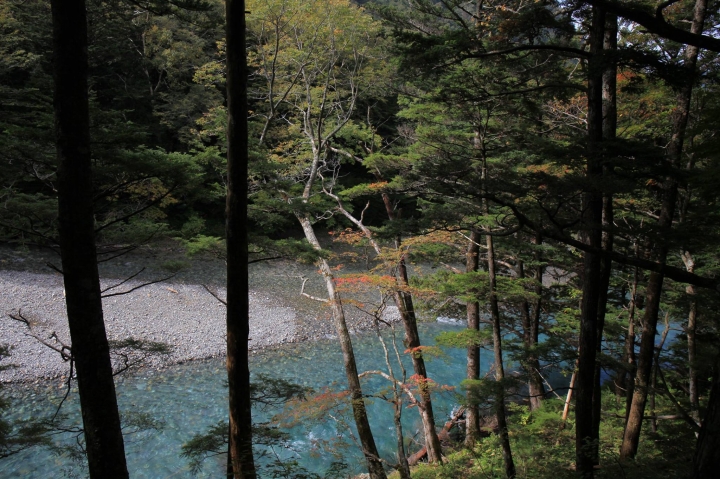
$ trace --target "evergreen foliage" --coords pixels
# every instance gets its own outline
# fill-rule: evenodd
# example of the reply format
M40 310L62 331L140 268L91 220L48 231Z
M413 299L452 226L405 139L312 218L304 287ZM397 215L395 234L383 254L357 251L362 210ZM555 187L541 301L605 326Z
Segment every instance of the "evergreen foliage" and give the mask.
M598 339L597 364L605 380L600 397L603 413L596 453L601 465L595 477L684 475L704 413L713 410L712 386L718 375L718 303L717 288L720 262L718 129L720 120L718 83L717 3L709 3L703 32L690 33L695 1L666 2L659 6L589 0L582 2L500 0L491 2L442 1L248 0L248 263L280 259L321 264L334 259L326 248L305 242L303 228L329 232L353 251L346 258L364 258L368 273L331 277L347 305L362 305L361 299L380 290L383 298L412 296L418 317L467 317L468 305L479 304L480 327L438 337L438 345L461 348L486 348L502 339L504 362L515 366L512 378L465 380L460 403L492 409L496 397L507 397L510 442L519 477L575 476L574 419L561 420L563 391L545 391L541 407L530 406L527 390L536 374L573 373L581 344L582 302L589 278L585 255L612 258ZM225 229L227 110L223 2L216 0L88 0L89 73L94 222L101 262L137 245L172 239L183 246L189 258L166 261L167 270L180 270L199 253L227 260ZM0 2L0 242L58 247L57 167L52 110L52 28L48 1ZM652 353L654 417L666 417L643 422L642 442L633 463L618 455L637 366L636 349L652 292L650 271L660 275L659 312L678 332L675 339ZM501 477L504 473L498 436L489 432L473 449L452 453L444 465L420 466L412 477ZM588 94L597 69L616 68L617 128L598 142L587 135L595 105ZM303 401L305 391L271 377L257 377L251 391L256 404L275 405L294 400L299 413L322 413ZM11 425L0 421L0 457L46 441L45 425ZM184 454L196 471L207 456L226 451L227 424L223 422L187 442ZM149 354L168 354L167 345L130 339L112 345L128 367ZM617 48L597 45L591 26L599 11L620 14ZM257 444L287 448L287 438L273 424L254 425ZM295 464L276 461L264 466L267 477L318 477ZM605 197L612 207L613 221L589 220L589 196ZM678 128L679 97L691 91L687 129ZM612 235L611 249L593 248L590 232ZM463 268L474 237L479 265L472 271ZM689 43L705 41L690 75ZM407 264L415 269L408 285L397 282L396 272ZM492 338L493 305L497 306L501 335ZM428 358L434 350L408 347L409 354ZM334 464L326 477L340 477L344 470ZM648 331L654 345L662 332ZM10 351L0 348L4 362Z

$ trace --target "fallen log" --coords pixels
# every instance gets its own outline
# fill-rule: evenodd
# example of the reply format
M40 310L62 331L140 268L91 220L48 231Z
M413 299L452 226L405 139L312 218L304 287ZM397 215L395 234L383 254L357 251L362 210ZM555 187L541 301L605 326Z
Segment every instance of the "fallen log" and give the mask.
M460 407L455 413L450 420L446 422L444 426L438 435L441 441L449 441L449 432L457 423L459 418L465 413L465 407ZM408 457L408 463L411 467L415 465L427 455L427 449L424 445L419 451Z

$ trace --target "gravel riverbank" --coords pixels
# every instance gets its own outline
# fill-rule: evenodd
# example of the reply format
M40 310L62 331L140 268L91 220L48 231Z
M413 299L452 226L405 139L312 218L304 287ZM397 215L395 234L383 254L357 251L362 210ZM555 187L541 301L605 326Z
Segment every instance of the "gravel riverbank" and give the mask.
M168 344L172 350L167 354L154 354L146 356L143 352L123 350L114 356L116 367L122 367L124 361L142 361L142 367L160 368L192 360L224 356L225 349L225 306L206 290L206 286L218 296L224 299L224 265L220 260L206 260L187 262L182 273L167 281L144 286L127 294L107 297L103 300L104 314L108 338L112 341L131 339ZM0 382L25 382L64 377L69 373L69 364L57 350L70 344L61 275L46 268L43 255L11 252L7 250L0 254L0 308L2 325L0 343L11 346L11 357L2 362L14 366L0 373ZM255 351L288 343L334 336L334 327L324 304L300 296L299 289L303 276L317 275L313 267L301 267L288 262L254 267L251 271L250 312L250 348ZM161 257L146 253L128 257L114 266L102 265L102 289L115 285L135 272L141 263L146 269L141 276L105 293L128 291L154 279L168 275L161 266L167 263L166 254ZM349 310L348 325L352 332L371 327L369 317ZM321 296L321 283L309 281L307 287L308 292ZM13 320L11 316L26 319L30 326L21 321Z

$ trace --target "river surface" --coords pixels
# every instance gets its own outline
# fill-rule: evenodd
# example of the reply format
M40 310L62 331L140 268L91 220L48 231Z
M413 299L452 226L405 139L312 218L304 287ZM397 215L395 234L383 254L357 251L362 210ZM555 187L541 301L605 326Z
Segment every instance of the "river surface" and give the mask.
M189 363L161 371L147 371L119 380L117 395L122 412L142 411L163 424L162 429L142 431L126 436L126 448L130 476L134 478L192 478L187 459L181 457L181 445L194 436L227 417L224 361L208 360ZM338 391L343 389L344 380L341 351L336 342L327 340L286 346L251 357L251 369L255 375L262 373L294 382L321 391L325 388ZM362 472L362 460L356 447L341 448L342 442L348 442L348 431L341 422L342 418L327 417L317 423L308 423L290 429L290 448L280 447L273 451L285 459L294 458L310 471L322 472L335 459L316 445L324 442L341 452L350 467L349 472ZM83 471L65 451L35 448L0 461L0 478L82 477ZM13 387L10 391L14 401L14 417L20 419L47 417L52 415L63 391L54 383L31 387ZM395 440L391 408L380 399L372 400L369 410L372 426L381 454L390 461L394 459ZM446 385L457 386L465 374L465 351L444 349L446 356L434 359L428 365L429 377L442 379ZM371 332L353 337L359 371L385 369L383 350L377 338ZM452 391L435 394L435 409L438 424L444 423L457 403ZM421 334L427 345L441 331L462 329L459 325L436 323L421 325ZM419 437L420 422L415 409L404 409L405 435ZM197 477L220 477L224 466L222 457L207 460ZM79 424L77 394L72 393L63 407L69 422ZM364 380L365 393L375 392L387 386L383 379ZM58 447L72 445L74 435L63 434L53 439ZM486 369L491 363L490 354L485 351L482 362ZM408 375L413 374L407 360ZM268 418L258 411L256 416Z
M162 478L224 477L225 456L212 457L204 461L202 469L194 477L187 459L181 456L182 444L227 418L226 374L223 359L187 362L158 371L150 369L118 378L117 394L124 425L130 423L132 413L140 412L158 423L158 427L125 434L129 473L132 478ZM344 390L346 386L340 347L332 337L333 329L322 302L298 299L302 280L308 279L306 293L319 296L323 294L322 282L311 265L280 264L254 265L250 272L252 288L296 312L299 329L314 338L327 336L331 339L311 341L298 337L301 342L281 345L252 356L250 367L254 376L262 374L311 388L318 392ZM309 471L321 474L338 458L348 464L348 475L362 472L364 462L357 446L353 444L351 419L340 414L328 413L312 420L302 419L287 430L290 439L279 448L256 448L256 456L266 455L257 461L265 465L275 456L287 464L294 461ZM0 460L0 478L85 477L84 458L74 460L70 451L76 442L76 432L53 435L53 448L37 447ZM427 363L429 378L450 387L433 395L436 423L440 428L458 405L459 384L465 376L466 350L442 348L443 354ZM44 419L52 417L65 391L61 382L56 380L27 386L6 386L4 392L12 398L11 420ZM371 424L381 456L394 463L396 442L391 406L381 399L371 399L368 408ZM387 370L382 347L372 330L352 335L359 371ZM195 262L176 279L189 284L222 285L224 269L218 261ZM423 322L419 326L423 345L431 345L438 333L462 329L464 321ZM416 409L407 407L403 412L404 434L412 452L420 447L412 439L422 440L421 425ZM77 392L73 390L62 407L66 424L79 428L80 420ZM388 393L388 382L376 375L363 379L364 394ZM119 277L131 273L136 263L153 264L146 255L140 260L126 260L105 275ZM255 421L268 421L277 411L253 411ZM483 350L481 360L484 373L492 364L492 352ZM413 375L409 355L403 354L407 377ZM553 383L568 381L558 375L548 379ZM34 261L41 267L39 255L26 256ZM358 315L356 308L348 307L350 317ZM355 264L350 270L359 271L364 269ZM390 330L383 333L389 345ZM12 256L13 263L25 259ZM401 355L405 347L398 343ZM395 363L395 375L400 373Z

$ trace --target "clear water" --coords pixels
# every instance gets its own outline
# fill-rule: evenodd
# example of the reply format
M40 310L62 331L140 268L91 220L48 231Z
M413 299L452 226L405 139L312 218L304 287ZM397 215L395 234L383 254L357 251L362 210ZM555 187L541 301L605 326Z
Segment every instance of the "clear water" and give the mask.
M130 474L134 478L192 478L186 458L180 457L181 445L194 435L227 417L224 361L214 360L190 363L161 371L149 371L122 379L118 384L117 393L121 411L142 411L165 424L161 430L144 431L126 436L126 449ZM345 383L339 345L331 340L289 346L252 357L251 368L254 373L263 373L320 390L326 387L341 391ZM82 470L65 455L55 453L43 448L35 448L0 461L0 478L45 478L79 474L82 478ZM332 460L328 455L312 456L313 443L323 439L334 445L339 441L338 436L347 436L347 430L328 417L322 424L304 425L290 429L292 450L277 450L281 457L295 456L306 469L322 472ZM57 384L8 391L16 400L13 413L16 418L45 417L52 413L62 391ZM391 461L394 456L395 440L391 407L382 400L374 400L369 407L372 428L382 455ZM452 386L458 385L465 375L465 351L445 349L446 357L434 359L428 364L429 376ZM371 334L353 337L359 370L385 369L383 352L377 338ZM453 393L436 393L434 405L438 424L444 423L457 403ZM421 324L421 335L425 344L430 344L440 331L461 329L458 324ZM420 422L415 409L404 409L405 435L420 437ZM217 477L223 473L224 457L208 460L198 477ZM345 458L355 472L362 472L363 461L356 448L352 447L347 450ZM76 393L71 395L63 409L79 425ZM372 378L364 381L365 393L384 388L388 385L382 378ZM484 352L482 363L486 369L492 362L489 352ZM66 435L55 439L60 445L74 439ZM413 373L407 360L408 376Z

